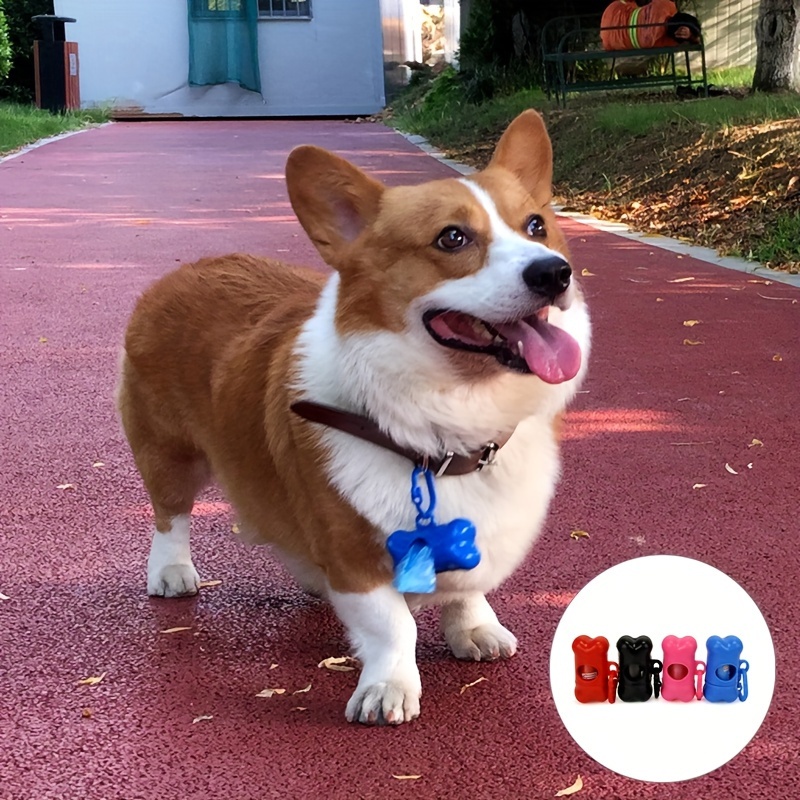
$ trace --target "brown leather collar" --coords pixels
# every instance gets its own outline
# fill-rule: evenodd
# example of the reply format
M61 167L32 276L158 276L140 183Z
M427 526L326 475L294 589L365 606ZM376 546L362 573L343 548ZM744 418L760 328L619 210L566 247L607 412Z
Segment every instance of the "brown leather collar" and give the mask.
M368 418L332 407L309 401L298 401L291 405L291 410L306 420L334 428L394 452L407 458L419 466L427 467L438 477L444 475L462 475L481 470L483 467L493 465L497 451L511 438L507 436L495 442L489 442L479 450L463 455L449 451L442 457L427 456L399 445L383 432L375 422Z

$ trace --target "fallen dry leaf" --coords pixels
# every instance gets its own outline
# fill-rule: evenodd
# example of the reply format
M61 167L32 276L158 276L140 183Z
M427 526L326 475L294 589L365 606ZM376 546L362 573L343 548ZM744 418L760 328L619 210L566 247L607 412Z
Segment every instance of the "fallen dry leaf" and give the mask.
M584 538L590 538L590 534L586 531L582 530L574 530L570 532L570 538L574 540L578 540Z
M792 304L797 304L797 298L781 297L767 296L757 293L760 298L775 301L786 301Z
M78 680L76 685L82 685L93 686L98 684L103 681L107 673L103 672L98 676L92 676Z
M731 474L736 475L739 473L729 465L731 464L726 463L725 466L726 471L727 471Z
M703 342L699 340L696 340L684 339L683 342L684 345L693 346L695 346L703 344Z
M77 487L73 484L69 483L65 483L63 484L57 485L56 489L63 490L74 489Z
M291 694L295 695L301 693L306 693L310 691L312 687L312 683L309 683L305 688L296 690Z
M590 276L594 276L595 274L589 271L588 269L584 268L581 272L581 276L586 277Z
M673 279L666 282L671 283L676 283L674 284L693 281L696 279L693 277L682 277L684 278Z
M93 714L93 710L90 708L86 707L82 709L81 714L82 718L87 719L92 718Z
M701 322L698 320L686 320L683 322L683 326L688 327L693 327Z
M45 337L39 337L39 342L42 343L47 343L48 341L49 340Z
M174 627L166 629L160 631L161 634L171 634L179 632L191 630L191 626L177 626L179 627Z
M421 778L421 775L406 775L392 774L392 778L399 780L417 780Z
M195 724L202 721L206 721L211 720L213 719L213 715L201 715L196 717L192 720L192 724Z
M763 442L759 439L753 438L751 442L748 446L748 448L756 447L760 447L763 446Z
M329 657L318 663L318 668L325 668L334 671L352 671L356 668L349 663L355 663L355 659L348 657Z
M697 489L704 488L708 485L707 484L701 483L695 483L692 488L696 490Z
M782 357L778 354L775 354L772 358L772 359L774 362L778 362L782 361Z
M564 789L558 791L555 796L558 797L566 796L574 794L580 791L583 787L583 781L581 777L582 776L578 776L575 782L570 786Z
M222 584L222 580L216 579L211 580L204 580L199 583L199 588L209 588L218 586Z
M239 525L236 523L234 523L231 528L231 530L234 534L238 534L241 532L240 529Z
M481 676L476 680L461 687L459 694L463 694L466 690L484 681L488 681L486 677Z
M281 695L285 694L286 689L282 688L266 688L261 691L254 696L261 698L269 698L276 694Z

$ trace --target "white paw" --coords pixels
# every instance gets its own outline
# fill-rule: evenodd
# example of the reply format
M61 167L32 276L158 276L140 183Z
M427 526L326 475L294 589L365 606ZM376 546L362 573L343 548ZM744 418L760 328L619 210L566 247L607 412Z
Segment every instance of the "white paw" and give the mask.
M200 578L192 563L187 564L183 563L166 565L157 570L148 571L148 584L147 588L149 596L175 597L198 594Z
M509 658L515 654L518 645L516 637L508 630L499 623L487 623L468 630L448 630L445 635L448 645L455 656L460 659L477 661L486 660L494 660L498 658Z
M420 687L397 681L386 681L358 687L348 702L346 709L346 719L350 722L359 722L370 725L380 725L387 724L396 725L413 720L419 716L421 691Z

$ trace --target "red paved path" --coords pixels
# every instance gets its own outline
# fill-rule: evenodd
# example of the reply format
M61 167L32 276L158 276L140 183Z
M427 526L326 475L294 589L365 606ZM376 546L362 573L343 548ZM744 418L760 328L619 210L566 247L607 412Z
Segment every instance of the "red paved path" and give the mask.
M224 581L195 600L154 601L145 596L144 564L149 543L147 501L120 435L111 400L117 352L125 321L140 290L179 261L236 249L320 263L291 214L281 177L285 156L292 145L308 141L333 148L392 183L445 175L449 171L391 132L375 125L273 121L117 124L52 144L0 165L0 590L11 598L0 602L0 800L207 798L545 798L583 775L583 798L797 798L799 782L797 718L800 713L796 659L800 621L798 533L798 387L800 383L800 306L798 289L750 282L747 277L567 222L575 264L595 274L585 279L596 327L591 376L570 417L564 478L545 533L527 564L493 598L499 615L520 638L522 651L509 664L461 664L447 657L430 618L422 619L419 655L425 691L422 719L398 730L346 726L341 715L356 674L322 672L316 662L345 651L343 635L327 608L295 589L265 551L247 550L228 533L233 518L218 496L209 494L199 510L194 554L203 578ZM561 727L548 691L549 643L566 601L596 573L629 557L663 552L703 559L736 578L758 601L774 634L778 663L775 699L762 731L734 762L690 784L647 786L611 774L583 754ZM312 691L292 697L254 698L263 687L303 688L311 681ZM574 542L567 535L576 526L591 531L591 540ZM77 679L104 673L96 687L76 686ZM459 687L481 676L490 679L459 696ZM193 630L164 636L159 630L184 624ZM420 781L397 782L391 774L422 774ZM674 441L708 442L694 447L672 447Z

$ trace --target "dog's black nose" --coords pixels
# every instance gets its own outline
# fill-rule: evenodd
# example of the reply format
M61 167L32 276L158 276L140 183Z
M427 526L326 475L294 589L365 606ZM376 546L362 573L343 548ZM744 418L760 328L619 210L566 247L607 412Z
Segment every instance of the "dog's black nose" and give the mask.
M531 262L523 271L522 276L525 283L532 291L545 296L552 301L569 287L572 272L568 263L561 258L554 255Z

